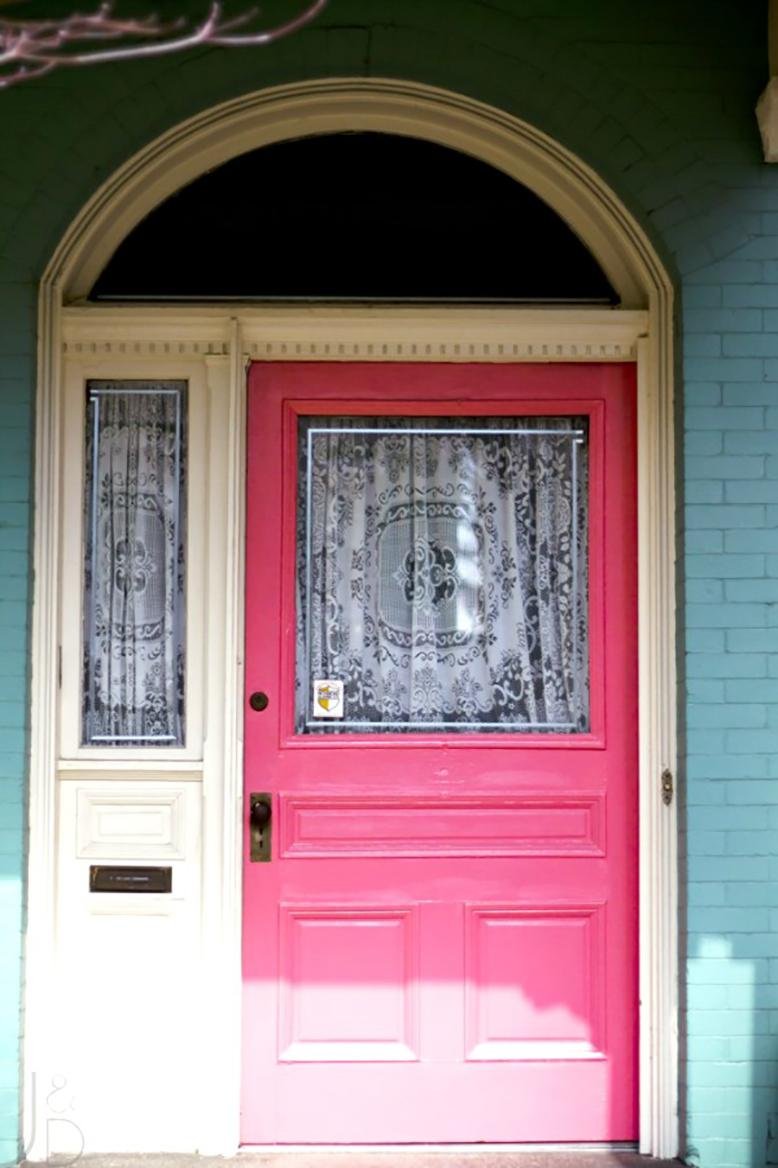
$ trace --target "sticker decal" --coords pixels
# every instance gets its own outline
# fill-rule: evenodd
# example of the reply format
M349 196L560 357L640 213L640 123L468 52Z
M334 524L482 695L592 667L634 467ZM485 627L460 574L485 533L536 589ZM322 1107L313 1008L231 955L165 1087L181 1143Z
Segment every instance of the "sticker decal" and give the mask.
M344 686L343 681L334 679L315 679L313 685L314 694L313 699L313 716L317 718L342 718L344 713Z

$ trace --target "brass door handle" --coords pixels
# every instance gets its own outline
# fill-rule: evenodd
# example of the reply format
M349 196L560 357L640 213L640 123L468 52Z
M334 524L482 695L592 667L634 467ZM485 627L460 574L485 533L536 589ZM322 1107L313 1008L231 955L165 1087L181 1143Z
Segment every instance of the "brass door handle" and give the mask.
M272 800L272 794L253 792L250 796L249 816L250 838L250 862L270 862L271 858Z

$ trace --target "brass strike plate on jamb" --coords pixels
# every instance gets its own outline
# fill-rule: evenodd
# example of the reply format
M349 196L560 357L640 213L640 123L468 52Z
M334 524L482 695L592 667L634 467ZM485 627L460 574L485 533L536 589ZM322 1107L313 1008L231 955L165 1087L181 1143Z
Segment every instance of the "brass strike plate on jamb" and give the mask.
M662 773L661 779L662 799L663 803L668 806L672 803L674 792L673 774L669 769L665 769Z

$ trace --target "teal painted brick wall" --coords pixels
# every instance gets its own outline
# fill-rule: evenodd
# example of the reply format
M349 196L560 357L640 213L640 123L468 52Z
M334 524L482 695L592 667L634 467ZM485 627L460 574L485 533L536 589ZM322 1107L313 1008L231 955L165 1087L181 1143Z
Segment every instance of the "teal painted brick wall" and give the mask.
M25 786L28 722L27 705L30 550L32 411L34 395L34 291L29 287L2 283L0 287L0 477L0 709L0 1151L0 1164L14 1160L18 1150L20 1069L22 950L24 900L23 881L25 846Z
M677 279L683 307L685 496L686 752L688 979L684 1099L690 1151L706 1168L778 1162L773 1133L778 1129L778 1003L778 384L778 169L763 166L752 108L766 78L766 5L759 0L710 0L702 13L697 0L653 0L649 10L615 0L332 0L318 26L269 49L236 53L201 51L183 57L54 75L0 96L0 444L0 626L5 637L0 665L0 913L7 942L0 951L0 1155L15 1156L23 826L31 424L35 283L68 222L104 178L146 141L198 110L245 91L312 76L370 74L414 79L464 92L505 108L551 133L602 173L646 226ZM67 9L66 0L31 0L25 11L32 15ZM283 0L270 0L264 11L269 21L289 7ZM128 1L122 10L147 8Z

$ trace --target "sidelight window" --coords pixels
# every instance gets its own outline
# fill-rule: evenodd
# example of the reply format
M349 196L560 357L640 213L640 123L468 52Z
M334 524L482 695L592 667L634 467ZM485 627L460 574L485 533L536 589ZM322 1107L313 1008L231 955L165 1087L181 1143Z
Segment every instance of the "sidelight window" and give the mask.
M83 636L82 745L183 746L185 739L184 679L185 675L185 590L184 567L186 504L186 423L187 383L183 381L87 381Z

